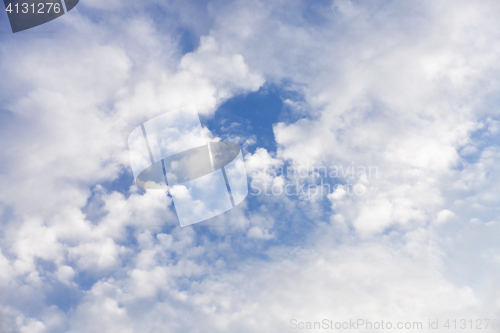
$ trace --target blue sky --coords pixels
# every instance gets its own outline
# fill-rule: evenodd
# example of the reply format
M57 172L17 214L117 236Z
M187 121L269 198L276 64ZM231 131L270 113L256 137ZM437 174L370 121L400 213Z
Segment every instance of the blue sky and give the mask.
M154 1L82 0L69 14L38 27L12 35L5 15L0 15L0 300L0 332L294 332L292 322L368 320L395 323L456 320L500 319L500 274L498 164L500 160L499 135L500 7L496 1L393 1L373 2L346 0L312 1ZM127 142L129 132L150 118L195 103L208 138L237 143L242 148L250 190L248 198L232 210L194 226L181 229L171 197L162 190L143 190L134 184ZM356 175L318 176L313 167L345 171L355 167ZM286 167L309 171L299 177L283 174ZM328 191L317 191L321 184L330 186ZM450 331L442 325L432 332ZM357 172L376 168L376 174ZM286 189L303 190L287 194Z

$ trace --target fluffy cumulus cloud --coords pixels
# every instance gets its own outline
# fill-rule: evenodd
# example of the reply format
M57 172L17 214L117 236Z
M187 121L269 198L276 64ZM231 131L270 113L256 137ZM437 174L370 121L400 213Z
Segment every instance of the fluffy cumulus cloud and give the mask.
M83 1L67 15L50 23L55 33L23 33L1 36L0 126L0 332L287 332L297 322L368 320L375 322L422 322L425 329L429 319L500 319L500 274L498 164L500 160L498 106L500 63L500 5L495 1L392 1L366 2L350 0L316 1L130 1L88 1ZM271 85L282 92L283 107L278 121L272 124L276 150L259 146L259 132L242 138L251 197L238 207L205 223L180 229L171 198L162 190L143 191L133 184L127 148L127 135L139 124L166 111L195 103L203 117L215 117L219 106L231 98L255 92Z

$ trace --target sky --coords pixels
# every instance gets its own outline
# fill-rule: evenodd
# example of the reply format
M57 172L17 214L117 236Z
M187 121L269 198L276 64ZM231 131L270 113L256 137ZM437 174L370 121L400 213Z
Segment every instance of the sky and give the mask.
M485 331L500 332L500 198L498 165L500 161L500 3L495 0L422 0L418 1L298 0L210 1L152 0L82 0L71 12L43 25L13 35L6 14L0 16L0 333L165 332L305 332L307 323L366 321L393 324L423 322L423 329L400 329L409 332L447 332L460 330L444 326L471 320ZM208 139L237 143L242 149L249 186L248 198L229 212L181 229L171 197L163 190L145 190L135 185L126 141L131 131L153 117L195 103ZM341 331L354 332L384 331L362 326ZM429 329L428 322L438 322L437 328ZM323 326L315 331L337 331Z

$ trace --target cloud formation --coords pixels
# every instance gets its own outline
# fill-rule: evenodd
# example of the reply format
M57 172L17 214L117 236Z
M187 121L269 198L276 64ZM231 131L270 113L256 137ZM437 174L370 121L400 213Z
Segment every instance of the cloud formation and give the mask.
M499 273L497 163L499 159L497 101L500 57L498 16L500 8L496 1L438 1L365 3L346 0L312 2L292 1L171 2L84 2L52 25L57 34L30 34L3 39L0 92L0 331L5 332L280 332L290 330L290 320L314 321L326 318L342 321L359 318L396 321L423 321L435 318L490 318L500 313ZM303 96L303 100L286 99L280 120L273 127L278 150L272 152L260 147L245 156L247 172L254 187L266 182L282 187L295 180L270 172L285 166L377 166L378 177L354 176L351 182L364 190L364 195L347 195L345 186L323 195L258 195L200 228L180 228L170 199L164 191L142 191L132 184L126 138L133 128L163 112L191 104L209 118L223 102L233 97L256 91L267 84ZM186 52L187 35L197 42Z

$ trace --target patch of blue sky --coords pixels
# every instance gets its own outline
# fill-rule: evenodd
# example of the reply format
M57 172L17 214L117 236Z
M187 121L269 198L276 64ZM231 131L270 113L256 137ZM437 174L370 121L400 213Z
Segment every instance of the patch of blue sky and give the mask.
M276 124L283 109L282 91L278 87L271 85L266 85L256 92L236 96L228 100L221 105L213 116L209 117L201 117L202 124L215 134L225 140L231 137L237 136L248 139L255 135L256 139L256 144L248 148L249 152L253 153L256 148L260 147L272 152L276 151L276 143L273 130L273 124Z
M47 290L45 296L45 304L41 305L46 307L46 304L53 305L57 306L58 309L66 313L67 313L73 309L79 304L85 295L84 290L73 287L60 282L55 279L50 281L50 290ZM35 309L34 315L36 315L36 311L39 311L39 309Z
M91 270L83 270L76 270L76 274L74 278L73 277L73 282L77 285L79 290L83 292L90 290L97 282L105 280L112 276L111 272L108 276L100 272L98 273ZM115 275L119 273L116 271L112 273ZM71 263L71 266L74 267L74 263ZM54 301L57 301L57 298L54 298Z
M500 143L500 116L490 116L479 119L479 122L483 123L485 126L473 132L470 137L471 141L471 147L475 147L475 151L471 151L468 153L462 150L462 156L467 163L467 164L471 164L475 163L479 160L482 151L486 148L494 146L498 146Z
M308 203L296 197L288 197L288 201L275 197L262 195L258 196L248 196L246 200L247 209L245 213L252 224L252 218L258 215L262 218L272 219L274 222L269 231L274 237L266 240L248 237L245 230L233 229L229 228L220 233L220 228L225 222L218 216L188 228L192 228L196 232L197 246L202 245L204 239L210 243L218 244L227 242L231 248L231 253L218 253L230 266L239 262L253 259L268 260L268 250L276 246L298 246L304 243L316 225L316 224L329 221L330 204L326 198L317 202L319 210L315 212ZM162 232L169 234L182 231L164 227ZM232 211L225 213L228 220L232 218Z
M41 273L43 278L49 281L50 283L46 285L45 296L45 300L39 300L47 303L45 304L56 305L61 310L65 312L69 311L73 306L79 302L84 295L84 290L72 287L72 286L60 282L55 278L53 274L56 273L57 266L52 262L37 258L36 261L37 271ZM27 311L32 310L34 316L40 308L32 308L33 304L26 304ZM31 299L29 303L33 302Z
M178 41L178 50L181 55L195 51L198 47L200 42L200 37L195 28L188 23L190 22L183 22L183 19L178 11L173 8L167 8L166 6L159 4L150 4L143 8L148 17L154 24L157 31L168 34Z
M6 137L8 132L12 131L13 127L18 127L20 122L16 117L14 113L7 109L3 107L0 107L0 138L5 135ZM1 172L1 167L3 163L0 163L0 170ZM5 103L4 101L0 101L1 104Z
M285 85L266 84L256 92L246 94L238 95L225 101L217 110L215 114L211 116L202 116L201 119L202 124L215 134L225 140L238 136L245 139L249 139L255 136L257 142L253 145L248 147L247 152L254 153L257 148L264 148L269 152L276 152L277 148L273 130L273 126L279 122L289 123L295 121L305 115L287 105L284 101L304 102L304 97L298 92L290 89Z
M4 225L8 223L9 222L15 221L15 215L13 207L7 205L2 203L0 203L0 225ZM5 239L5 228L0 228L0 237L2 237L2 239Z
M21 290L6 289L0 297L0 301L5 304L7 303L14 306L28 316L36 316L42 308L46 308L47 304L52 305L56 305L61 311L69 311L83 296L83 292L68 285L63 284L57 281L53 274L55 270L56 265L52 262L37 258L34 262L41 280L49 282L43 285L43 287L35 289L31 288L24 288ZM27 275L26 279L30 279Z
M332 0L316 0L314 1L305 1L301 2L302 10L298 12L301 13L302 17L304 20L306 26L310 26L321 25L325 23L329 20L327 13L331 13Z
M10 36L12 35L12 31L8 18L7 13L2 10L3 13L0 16L0 38L3 39L8 36Z
M134 178L130 169L123 169L116 179L112 180L108 180L90 185L91 193L87 200L86 205L80 209L85 215L87 220L96 223L103 217L107 215L107 212L103 210L104 203L102 199L103 194L106 193L117 192L122 194L125 198L129 198L131 194L130 187L134 182ZM143 195L146 191L140 187L137 192Z

